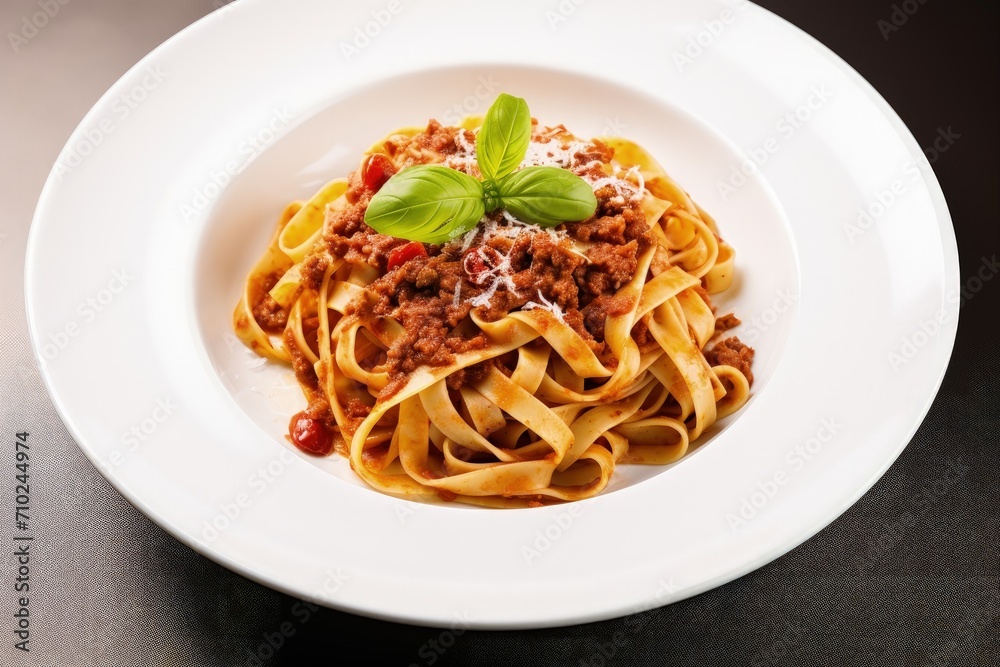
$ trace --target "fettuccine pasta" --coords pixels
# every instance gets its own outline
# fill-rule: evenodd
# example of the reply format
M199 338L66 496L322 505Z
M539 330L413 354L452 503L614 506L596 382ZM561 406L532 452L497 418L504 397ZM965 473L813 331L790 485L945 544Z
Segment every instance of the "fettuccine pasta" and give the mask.
M293 367L309 406L291 421L290 438L311 454L341 453L365 482L379 491L414 499L433 498L499 507L517 507L583 499L601 493L621 464L665 465L679 460L713 423L743 406L750 395L752 350L720 333L739 323L732 315L717 318L709 296L729 289L734 277L734 250L721 239L716 224L639 144L620 138L580 140L563 127L534 126L523 166L552 165L570 170L593 186L599 206L592 219L547 229L522 222L504 211L487 214L476 228L442 245L414 243L380 234L363 223L366 205L389 176L413 164L440 164L479 177L474 143L481 119L468 118L459 126L400 129L374 145L351 177L331 181L309 200L287 206L267 250L251 271L233 318L236 333L257 354Z

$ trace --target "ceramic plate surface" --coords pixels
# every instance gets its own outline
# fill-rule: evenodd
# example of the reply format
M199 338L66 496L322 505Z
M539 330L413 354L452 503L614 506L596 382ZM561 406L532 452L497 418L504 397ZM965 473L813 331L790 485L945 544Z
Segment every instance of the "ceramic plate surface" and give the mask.
M703 592L767 563L824 528L875 483L905 447L930 406L950 357L958 320L956 241L943 195L917 143L881 97L847 65L804 33L750 3L651 1L471 4L455 0L331 3L315 0L242 0L185 29L134 67L92 109L65 147L41 195L28 246L26 292L33 343L55 406L87 456L128 499L186 544L248 577L284 591L354 613L419 624L515 629L570 624L624 615ZM358 481L344 459L301 456L283 439L289 416L305 404L289 370L257 360L232 335L229 322L246 273L264 248L283 205L356 168L365 148L394 128L483 112L501 91L524 97L541 123L564 124L578 136L623 135L646 147L717 221L737 255L738 280L719 306L745 322L735 333L756 348L754 396L743 410L718 424L699 447L672 467L622 466L601 496L575 504L524 510L492 510L412 503L377 493Z

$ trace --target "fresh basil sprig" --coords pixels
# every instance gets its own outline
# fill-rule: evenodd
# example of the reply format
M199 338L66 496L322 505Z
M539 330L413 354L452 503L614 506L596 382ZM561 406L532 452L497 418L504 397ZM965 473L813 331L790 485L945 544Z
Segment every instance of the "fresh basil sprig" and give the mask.
M596 207L596 198L591 185L568 170L549 166L535 166L516 171L503 178L499 184L501 206L519 219L546 227L556 226L564 222L585 220L594 214Z
M402 170L387 181L370 203L365 216L365 222L378 232L404 239L429 243L443 243L455 237L454 230L472 221L472 226L482 218L485 212L483 188L481 182L462 172L438 165L421 165Z
M488 181L496 181L515 171L521 163L525 156L530 143L531 131L531 118L526 100L502 93L490 108L485 117L477 139L477 162L484 179Z
M557 167L530 167L518 170L530 144L531 117L525 100L502 93L488 111L477 138L477 161L485 182L459 171L438 165L417 165L402 170L389 179L372 199L366 212L365 222L378 232L413 241L441 243L468 232L476 226L485 213L504 208L523 221L546 227L584 220L595 214L597 203L592 187L573 173Z

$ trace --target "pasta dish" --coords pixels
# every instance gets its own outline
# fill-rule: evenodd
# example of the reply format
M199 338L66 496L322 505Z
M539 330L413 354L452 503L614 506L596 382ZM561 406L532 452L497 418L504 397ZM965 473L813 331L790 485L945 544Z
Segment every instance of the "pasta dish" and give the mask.
M289 203L264 254L251 271L234 314L234 331L258 355L292 366L309 406L290 420L289 439L301 449L315 455L341 454L366 483L380 491L413 499L430 498L499 507L522 507L589 498L603 491L620 464L664 465L679 460L713 422L739 409L749 398L753 350L723 333L740 323L731 313L717 318L710 295L728 290L734 278L734 250L721 239L716 224L639 144L620 138L580 139L562 125L544 126L529 116L524 101L504 94L484 117L468 117L455 127L437 123L395 131L369 149L356 172L325 184L309 201Z

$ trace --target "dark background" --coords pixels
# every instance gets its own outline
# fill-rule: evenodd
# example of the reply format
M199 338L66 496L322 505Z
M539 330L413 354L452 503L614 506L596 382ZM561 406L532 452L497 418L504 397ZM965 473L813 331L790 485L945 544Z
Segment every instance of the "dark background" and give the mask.
M995 323L1000 279L988 281L963 307L954 358L930 414L900 458L874 488L829 527L782 558L726 586L664 608L621 619L567 628L533 631L452 633L379 622L324 609L304 624L292 612L294 599L283 600L283 615L297 630L265 665L298 665L346 643L360 648L379 665L757 665L1000 665L1000 515L997 435L999 403ZM983 260L1000 250L998 195L998 2L911 0L906 9L919 8L896 30L890 30L894 3L868 0L821 2L763 0L758 3L818 38L863 75L899 114L922 146L930 148L942 129L962 136L933 163L951 211L959 243L963 284L976 274ZM936 485L954 460L970 468L953 486Z

